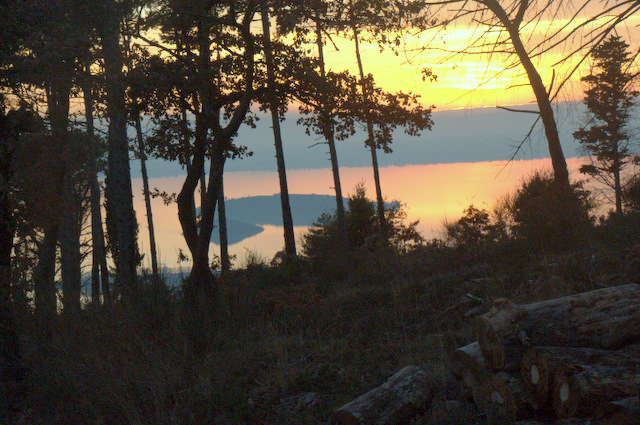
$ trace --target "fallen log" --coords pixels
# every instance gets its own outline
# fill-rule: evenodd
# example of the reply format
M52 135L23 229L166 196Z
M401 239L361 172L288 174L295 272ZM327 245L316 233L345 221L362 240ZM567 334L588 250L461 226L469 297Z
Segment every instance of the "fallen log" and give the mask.
M524 388L527 395L534 409L539 410L545 406L550 405L550 387L551 371L554 365L551 351L555 348L543 347L533 347L525 353L522 360L521 375Z
M479 346L490 368L497 370L503 369L507 361L521 363L523 353L532 346L558 346L603 348L616 349L640 339L640 284L627 284L526 305L515 304L505 299L496 300L491 310L486 314L478 318L475 323Z
M595 416L593 423L596 425L640 425L640 408L639 397L636 396L607 403L600 407L600 408Z
M486 368L484 358L477 342L472 343L455 350L452 355L452 366L451 370L452 374L455 378L463 381L465 385L470 390L472 398L479 410L484 412L486 407L484 401L482 390L483 383L489 378L489 374Z
M408 423L421 407L428 407L433 397L432 382L424 371L415 366L407 366L389 378L384 384L360 396L333 412L330 422L334 424L347 425L398 425Z
M604 350L577 348L555 348L547 350L548 355L547 360L550 373L550 397L553 410L559 418L579 417L592 415L598 408L610 401L635 396L640 382L640 359L623 354L625 353Z

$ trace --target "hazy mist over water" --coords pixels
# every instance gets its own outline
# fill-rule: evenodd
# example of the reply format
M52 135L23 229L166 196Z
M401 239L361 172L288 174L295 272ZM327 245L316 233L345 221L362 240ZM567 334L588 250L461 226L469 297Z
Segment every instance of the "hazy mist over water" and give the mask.
M515 154L515 159L539 159L548 157L546 141L541 123L537 124L529 140L517 152L517 148L535 121L536 115L528 113L516 113L494 108L440 111L435 110L432 117L434 124L431 131L425 131L418 137L407 136L401 129L396 130L392 145L393 153L385 154L379 151L378 157L380 166L393 166L496 161L508 159ZM291 111L281 125L286 165L288 169L321 169L330 167L327 147L317 135L306 135L304 127L296 125L297 113ZM256 130L243 126L234 143L246 146L254 155L241 159L226 162L225 171L276 171L276 164L270 116L260 114ZM573 139L571 135L583 121L582 106L576 103L563 103L557 108L556 115L564 153L567 158L579 156L578 144ZM346 140L336 142L339 165L343 167L369 167L371 163L370 153L364 148L365 132L363 128L357 134ZM150 178L181 175L185 173L178 164L152 159L148 165ZM139 165L132 163L133 177L140 177ZM527 105L516 108L530 110L535 108Z

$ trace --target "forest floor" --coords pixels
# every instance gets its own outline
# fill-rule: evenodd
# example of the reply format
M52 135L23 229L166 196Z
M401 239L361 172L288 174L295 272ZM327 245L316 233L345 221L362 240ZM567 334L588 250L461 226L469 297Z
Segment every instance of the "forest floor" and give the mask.
M148 283L137 300L85 310L76 317L59 316L53 339L44 347L34 341L37 330L27 311L18 314L23 352L29 371L14 424L326 424L333 410L375 387L406 365L417 365L431 377L437 396L414 420L414 424L483 424L486 418L475 409L462 385L451 377L450 356L455 349L475 340L471 324L473 318L487 311L495 298L506 297L517 303L527 303L604 287L640 281L640 245L598 244L559 254L523 252L507 245L489 252L461 252L428 245L403 256L361 255L345 264L338 258L326 263L322 274L310 271L306 262L296 260L273 267L259 260L219 281L219 299L203 304L199 316L184 312L180 290Z

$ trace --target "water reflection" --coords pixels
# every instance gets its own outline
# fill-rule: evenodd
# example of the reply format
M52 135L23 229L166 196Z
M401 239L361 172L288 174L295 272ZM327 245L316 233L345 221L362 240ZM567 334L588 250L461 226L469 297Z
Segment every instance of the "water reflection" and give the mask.
M490 209L497 199L514 189L519 182L535 170L549 168L549 160L538 159L511 162L505 166L505 161L425 165L395 166L385 167L380 170L383 192L388 200L400 200L405 204L409 220L420 220L419 231L427 238L439 236L444 218L454 219L460 216L463 209L471 203L479 207ZM165 267L176 268L179 251L189 254L180 229L176 204L166 205L159 199L153 199L152 204L160 261ZM255 172L231 172L225 174L225 194L230 198L278 194L278 177L276 172ZM230 254L236 256L236 263L241 265L248 252L256 253L260 258L269 259L283 247L283 230L281 226L263 225L265 231L230 246ZM289 170L288 175L290 194L333 194L331 173L329 169L308 170ZM340 169L344 194L349 194L358 183L363 183L372 198L375 192L370 168L366 167ZM144 253L148 251L148 237L141 180L136 178L133 182L134 204L140 225L140 244ZM178 192L183 181L182 177L154 178L150 185L166 192ZM570 170L574 176L580 160L576 158L567 160ZM296 227L296 239L299 244L306 227ZM219 253L219 247L212 243L212 253ZM148 256L144 261L145 267L150 263Z

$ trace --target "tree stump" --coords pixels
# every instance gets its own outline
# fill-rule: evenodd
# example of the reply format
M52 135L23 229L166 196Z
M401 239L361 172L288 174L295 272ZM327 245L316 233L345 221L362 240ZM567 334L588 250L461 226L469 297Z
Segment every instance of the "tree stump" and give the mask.
M382 385L360 396L333 412L331 419L331 424L352 425L398 425L407 423L416 413L419 408L430 403L433 396L432 383L425 372L415 366L407 366L392 376Z
M521 363L523 353L532 346L555 346L604 348L615 349L640 339L640 284L627 284L526 305L517 305L505 299L496 300L490 312L480 317L476 322L476 329L480 348L490 368L497 370L503 369L507 361Z

